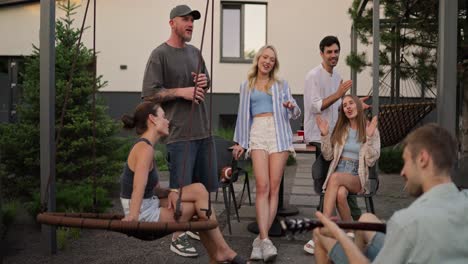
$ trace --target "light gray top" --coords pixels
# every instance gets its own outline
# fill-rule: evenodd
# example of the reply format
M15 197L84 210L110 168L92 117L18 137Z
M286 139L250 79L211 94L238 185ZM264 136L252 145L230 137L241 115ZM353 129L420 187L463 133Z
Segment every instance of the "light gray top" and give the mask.
M152 51L146 66L143 82L142 97L149 96L164 89L191 87L195 86L191 72L196 73L199 61L199 50L195 47L188 44L183 48L174 48L165 42ZM170 123L169 135L165 142L170 143L181 141L201 139L208 137L209 133L207 113L205 101L195 106L193 116L190 116L191 106L192 102L178 97L177 99L165 102L162 106ZM202 64L201 73L205 73L208 76L204 61ZM192 129L191 136L189 136L189 120L192 119Z
M350 127L348 129L348 133L341 157L350 158L348 159L358 160L359 158L359 154L361 146L361 144L358 140L358 135L357 130L355 130Z
M397 211L389 220L387 226L387 233L383 247L373 263L468 263L468 191L460 192L453 183L437 185L422 195L407 208Z

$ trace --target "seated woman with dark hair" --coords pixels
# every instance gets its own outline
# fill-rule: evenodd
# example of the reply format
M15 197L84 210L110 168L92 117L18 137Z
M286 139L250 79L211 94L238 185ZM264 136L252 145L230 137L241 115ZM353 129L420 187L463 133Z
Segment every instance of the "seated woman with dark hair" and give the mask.
M179 194L179 189L172 189L162 190L157 188L159 179L154 158L154 144L162 137L169 134L169 122L165 117L164 112L160 105L147 101L139 104L136 108L133 116L125 115L121 119L126 129L136 128L136 133L140 136L129 153L121 179L121 200L125 215L122 221L165 222L175 222L174 212ZM216 220L214 212L209 218L203 210L208 208L208 192L202 184L196 183L183 187L180 222L189 222L195 215L202 221L207 219ZM201 241L208 252L211 262L230 263L246 263L246 261L234 252L225 241L219 229L219 228L200 232ZM158 193L163 193L162 197L168 197L160 200L154 193L155 187Z

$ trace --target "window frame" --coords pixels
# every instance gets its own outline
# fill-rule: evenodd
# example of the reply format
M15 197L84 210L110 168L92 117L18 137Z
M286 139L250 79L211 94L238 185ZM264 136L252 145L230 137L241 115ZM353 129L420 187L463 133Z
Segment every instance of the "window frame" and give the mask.
M240 1L221 1L220 10L220 22L221 20L220 29L220 63L241 63L243 64L252 63L253 59L245 59L244 49L245 41L245 5L250 4L261 5L265 5L265 46L268 41L268 29L267 31L268 23L268 2ZM223 33L224 17L223 12L226 7L229 9L233 9L240 10L240 57L223 57Z

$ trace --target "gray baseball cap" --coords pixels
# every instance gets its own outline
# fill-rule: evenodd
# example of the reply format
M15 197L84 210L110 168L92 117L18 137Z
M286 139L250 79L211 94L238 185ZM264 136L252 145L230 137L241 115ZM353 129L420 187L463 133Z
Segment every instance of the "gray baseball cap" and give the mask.
M185 5L178 5L171 10L170 15L170 19L172 19L176 17L180 17L184 16L191 15L193 16L194 20L196 20L200 19L201 15L199 11L195 10L191 10L191 9L189 6Z

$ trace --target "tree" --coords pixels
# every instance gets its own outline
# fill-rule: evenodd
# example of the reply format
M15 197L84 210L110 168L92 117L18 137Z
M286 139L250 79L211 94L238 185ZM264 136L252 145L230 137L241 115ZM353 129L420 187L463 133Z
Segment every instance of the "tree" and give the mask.
M435 87L436 83L437 67L437 61L436 52L438 40L438 0L380 0L380 4L383 9L383 18L381 18L381 44L384 48L380 50L380 60L381 70L386 66L390 66L397 71L402 79L414 79L422 89L429 87ZM373 9L366 9L360 15L359 11L361 0L354 0L349 12L354 24L360 42L368 46L372 37L372 17ZM347 59L347 64L357 71L361 71L363 67L370 64L366 60L366 52L359 54L351 54Z
M92 151L92 143L93 139L92 124L93 120L92 101L93 96L98 96L93 92L95 83L98 90L106 85L101 76L94 78L95 59L92 50L80 44L76 58L76 64L71 81L69 97L67 101L60 141L56 147L56 171L57 179L61 182L71 182L75 185L90 181L89 177L95 165L95 172L101 180L105 179L109 180L119 173L121 165L113 154L117 141L116 134L118 130L117 124L105 112L106 108L102 100L97 98L95 114L96 118L96 164L93 166ZM26 58L23 79L23 92L18 110L19 122L0 126L0 145L2 161L5 167L5 171L3 183L10 196L30 197L39 187L40 172L39 105L39 49L33 45L33 53L30 57ZM59 2L59 8L65 12L65 17L57 19L56 28L56 85L55 126L57 131L60 127L60 117L65 100L65 96L80 33L80 29L73 28L75 10L79 7L69 1Z

